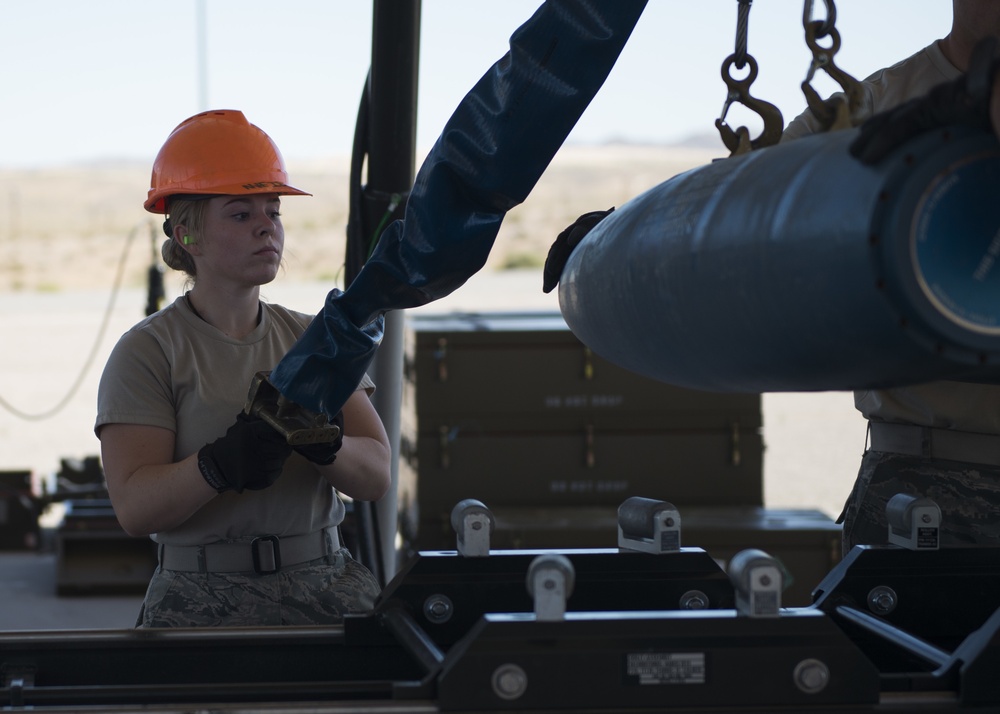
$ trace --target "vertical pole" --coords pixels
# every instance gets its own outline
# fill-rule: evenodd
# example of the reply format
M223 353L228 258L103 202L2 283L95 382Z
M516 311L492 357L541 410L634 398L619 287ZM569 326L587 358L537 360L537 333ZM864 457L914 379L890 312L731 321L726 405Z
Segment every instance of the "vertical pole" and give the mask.
M402 215L415 173L416 149L416 118L421 0L373 0L372 62L369 83L369 140L367 179L363 204L367 235L372 235ZM396 572L397 489L399 472L400 412L403 371L404 315L400 311L386 315L384 336L371 367L372 375L378 386L372 400L387 430L392 450L392 486L388 495L374 506L373 523L381 573L375 573L385 584Z

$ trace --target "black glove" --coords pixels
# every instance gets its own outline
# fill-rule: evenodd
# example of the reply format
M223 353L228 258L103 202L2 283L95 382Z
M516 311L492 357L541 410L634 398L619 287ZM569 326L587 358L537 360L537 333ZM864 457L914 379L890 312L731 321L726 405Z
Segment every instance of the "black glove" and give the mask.
M299 445L293 447L295 451L303 456L311 462L321 465L329 465L335 461L337 453L343 445L343 413L341 411L329 422L339 427L339 433L336 439L332 442L328 442Z
M556 287L571 253L580 242L595 226L615 209L613 207L605 211L595 211L584 214L579 217L569 226L560 233L550 248L543 268L543 292L549 293Z
M234 490L239 493L245 489L260 490L271 486L281 474L284 463L292 450L282 435L258 417L242 413L237 414L236 420L224 436L205 446L198 452L198 466L207 483L220 493L229 490Z
M891 110L875 115L861 126L857 137L850 146L850 153L866 164L875 164L903 143L924 132L951 125L964 125L990 131L989 107L994 75L998 67L997 60L998 38L990 36L980 41L973 50L968 71L959 78L933 88L926 96L906 102Z

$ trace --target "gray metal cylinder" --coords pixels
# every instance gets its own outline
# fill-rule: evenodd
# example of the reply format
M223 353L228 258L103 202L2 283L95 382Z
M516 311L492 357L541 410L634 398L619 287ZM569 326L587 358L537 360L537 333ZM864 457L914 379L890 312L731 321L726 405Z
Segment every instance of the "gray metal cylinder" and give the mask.
M892 386L944 378L996 378L1000 361L1000 246L1000 146L993 135L957 128L928 133L908 143L875 167L865 166L847 153L857 129L813 136L712 163L676 176L623 205L594 228L570 256L560 282L559 299L566 322L579 339L603 357L633 371L671 384L704 390L744 392L838 390Z

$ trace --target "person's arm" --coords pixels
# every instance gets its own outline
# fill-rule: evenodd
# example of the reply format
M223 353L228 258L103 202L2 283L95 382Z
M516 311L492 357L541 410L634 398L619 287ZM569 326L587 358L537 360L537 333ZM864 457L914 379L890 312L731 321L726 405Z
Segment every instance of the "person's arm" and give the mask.
M110 498L120 524L129 535L142 536L176 527L185 521L206 503L216 496L217 492L207 484L199 469L197 453L177 463L172 461L175 435L169 429L153 426L125 424L107 424L100 429L102 459Z
M132 535L144 535L175 527L185 521L216 494L226 491L260 490L271 486L281 474L285 461L292 450L283 437L260 418L239 413L225 435L205 445L196 453L178 462L173 462L174 436L172 431L161 427L111 423L101 428L102 453L109 492L117 516L123 528Z
M334 488L345 495L359 501L377 501L386 494L391 484L391 448L383 423L365 391L357 390L349 397L342 410L344 429L343 443L332 464L316 467Z

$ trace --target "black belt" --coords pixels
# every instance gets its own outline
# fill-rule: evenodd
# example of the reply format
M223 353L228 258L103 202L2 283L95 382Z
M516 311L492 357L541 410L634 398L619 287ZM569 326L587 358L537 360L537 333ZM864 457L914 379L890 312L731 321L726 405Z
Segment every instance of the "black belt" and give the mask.
M877 451L995 466L1000 466L1000 436L997 435L883 422L870 422L871 449Z
M304 563L337 551L341 546L336 528L330 528L303 535L284 537L270 535L260 536L248 542L215 543L195 546L180 546L163 544L159 545L159 561L162 568L168 570L195 572L254 572L260 574L277 573L281 568Z

